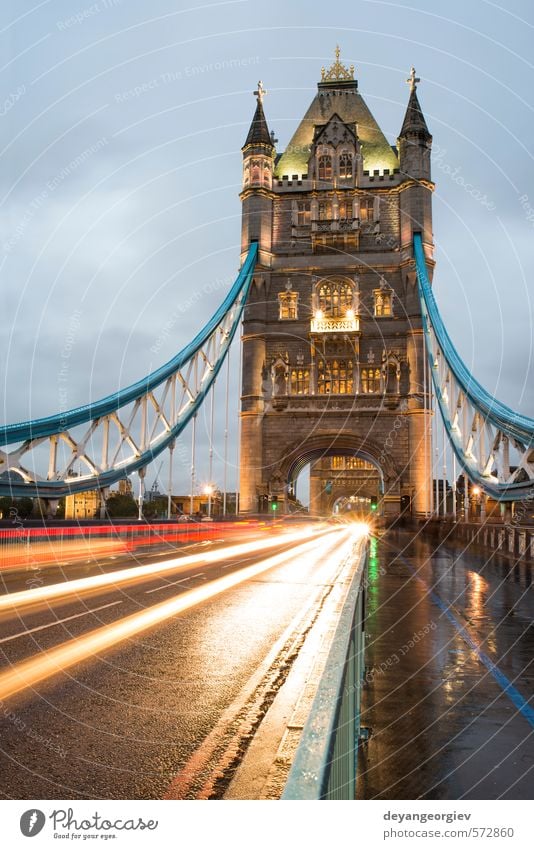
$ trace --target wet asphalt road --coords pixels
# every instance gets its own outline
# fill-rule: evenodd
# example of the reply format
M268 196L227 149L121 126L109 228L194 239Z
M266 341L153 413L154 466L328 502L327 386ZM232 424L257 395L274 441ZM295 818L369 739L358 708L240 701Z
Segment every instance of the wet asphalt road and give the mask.
M304 611L314 609L333 576L332 567L308 554L270 570L147 631L86 662L73 667L23 693L0 702L0 791L2 798L162 798L171 783L239 695L286 629L298 628ZM170 576L149 579L125 589L108 589L96 595L0 621L0 655L3 668L106 624L246 567L266 555L256 554L202 566L197 565ZM10 576L9 592L25 588L25 576ZM267 556L290 548L283 540ZM48 628L54 617L65 621ZM80 577L84 567L78 567L72 576ZM54 578L47 569L45 584Z
M371 739L360 748L358 797L368 799L534 799L534 701L534 647L532 566L500 556L466 550L459 544L442 545L436 552L435 545L405 532L390 533L372 546L369 571L366 672L363 695L363 725L371 729Z

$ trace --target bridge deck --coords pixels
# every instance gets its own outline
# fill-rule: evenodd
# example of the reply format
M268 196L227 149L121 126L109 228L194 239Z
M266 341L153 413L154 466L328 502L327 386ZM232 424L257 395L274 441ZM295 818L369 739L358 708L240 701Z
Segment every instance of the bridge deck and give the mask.
M531 566L494 555L474 554L459 545L436 547L402 530L388 533L372 545L369 571L367 664L363 696L363 725L371 729L370 739L360 747L358 794L360 798L451 799L531 799L534 779L534 710L527 702L533 690L534 600L531 589Z

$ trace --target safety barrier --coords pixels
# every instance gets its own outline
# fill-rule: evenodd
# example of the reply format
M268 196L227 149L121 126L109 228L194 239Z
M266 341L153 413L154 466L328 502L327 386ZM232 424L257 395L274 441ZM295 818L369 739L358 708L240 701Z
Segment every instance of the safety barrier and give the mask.
M0 568L13 567L26 567L36 563L42 564L95 558L101 556L131 552L146 546L163 546L172 551L178 545L238 535L245 531L272 527L264 522L234 522L146 523L97 524L82 526L51 526L28 527L23 524L0 528Z
M367 545L363 545L356 571L345 599L328 656L307 721L304 727L282 798L286 800L305 799L355 799L358 744L360 733L360 712L361 690L364 668L365 581L367 559Z

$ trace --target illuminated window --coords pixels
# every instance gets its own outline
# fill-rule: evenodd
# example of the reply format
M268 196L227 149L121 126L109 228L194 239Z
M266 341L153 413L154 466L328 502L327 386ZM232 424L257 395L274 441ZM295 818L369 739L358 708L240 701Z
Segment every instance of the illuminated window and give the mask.
M263 165L263 184L269 187L270 185L271 177L270 170L271 172L271 167L269 163L265 161Z
M309 369L296 368L291 370L290 376L291 384L291 394L296 395L304 395L309 394Z
M372 393L376 393L380 391L380 383L381 373L379 368L367 368L361 370L361 392L367 394Z
M310 204L306 202L298 202L297 207L297 226L308 226L310 223L311 214L310 209Z
M345 468L345 456L334 456L331 460L331 468L334 470L341 470Z
M370 471L375 469L372 464L358 457L347 457L346 460L346 469L353 470L365 470Z
M252 160L251 165L251 183L255 184L260 182L260 177L261 171L260 164L259 160Z
M339 203L339 219L352 219L352 200L350 199L348 200L341 200Z
M363 198L360 202L360 220L363 222L374 222L374 198Z
M318 161L318 176L319 180L332 180L332 158L329 154L324 154L319 156Z
M339 160L339 177L343 180L347 180L352 178L352 167L353 159L351 153L341 153Z
M341 317L346 315L347 310L353 309L353 300L354 292L353 287L350 283L342 281L328 281L320 284L317 291L318 307L326 317Z
M279 320L296 320L298 317L298 293L289 291L279 292L278 299L279 297Z
M332 204L329 202L320 202L318 205L318 214L319 220L332 220Z
M377 317L385 317L392 316L392 294L391 290L381 288L381 289L374 291L374 315Z
M334 359L330 361L320 361L318 368L318 390L319 394L353 394L353 368L352 361Z

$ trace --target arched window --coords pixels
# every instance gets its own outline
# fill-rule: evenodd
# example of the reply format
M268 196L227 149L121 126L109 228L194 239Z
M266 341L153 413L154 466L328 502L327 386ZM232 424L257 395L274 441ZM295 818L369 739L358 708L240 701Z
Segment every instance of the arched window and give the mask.
M354 295L354 290L352 285L345 281L324 281L319 286L317 292L318 307L323 313L325 317L344 317L349 309L353 309Z
M327 154L323 154L318 157L318 180L332 180L332 159L331 155Z
M362 222L366 222L370 223L374 221L374 198L365 197L360 200L360 219Z
M388 317L392 316L392 290L385 288L374 290L374 315L377 317Z
M335 359L330 361L321 360L318 367L318 390L319 394L353 394L353 366L352 361Z
M332 206L331 202L325 201L318 204L318 215L320 221L327 220L332 220Z
M381 373L379 368L364 368L361 372L361 393L368 394L376 393L380 391L380 383Z
M291 382L291 395L304 395L309 394L309 369L295 368L291 370L290 378Z
M260 182L261 169L259 160L252 160L251 167L251 180L252 184L256 184Z
M341 220L352 219L352 201L350 198L349 200L341 199L338 205L339 213L339 217Z
M279 297L279 320L296 320L298 317L298 293L289 291L279 292L278 299Z
M351 154L345 152L340 155L339 160L339 176L341 180L349 180L352 178L353 158Z

